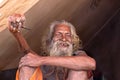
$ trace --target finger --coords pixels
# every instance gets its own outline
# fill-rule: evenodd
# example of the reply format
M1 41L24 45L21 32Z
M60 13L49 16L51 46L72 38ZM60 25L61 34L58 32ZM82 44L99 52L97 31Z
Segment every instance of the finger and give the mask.
M20 22L21 20L21 18L19 16L17 19L16 17L16 22Z
M26 65L26 62L28 62L27 59L27 55L25 55L25 56L21 58L19 63L19 67Z
M24 15L21 15L21 20L23 21L27 20L26 19Z
M9 22L15 22L16 18L13 16L9 16L8 19Z
M27 62L27 64L23 62L19 63L18 69L19 68L26 66L31 67L33 66L30 66Z
M20 59L19 66L20 67L22 65L22 61Z
M20 60L19 64L19 68L20 68L26 65L23 60Z
M12 20L12 16L9 16L8 18L8 22L11 22Z
M26 66L21 64L17 67L20 68Z
M22 67L22 63L20 61L19 64L18 68L21 68Z

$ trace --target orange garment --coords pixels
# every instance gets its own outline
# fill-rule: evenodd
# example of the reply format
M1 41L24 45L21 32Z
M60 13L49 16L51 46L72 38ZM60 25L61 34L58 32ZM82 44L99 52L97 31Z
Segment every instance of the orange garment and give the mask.
M43 79L42 72L39 67L37 68L36 68L35 72L33 74L30 79L31 80L42 80ZM17 70L16 75L16 80L19 80L19 70Z

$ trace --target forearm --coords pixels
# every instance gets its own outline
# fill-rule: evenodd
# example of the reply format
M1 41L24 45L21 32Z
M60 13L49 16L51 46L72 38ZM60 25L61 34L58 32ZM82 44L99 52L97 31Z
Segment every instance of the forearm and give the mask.
M69 68L75 70L95 70L96 63L94 59L88 56L79 56L69 57L71 56L67 57L68 56L64 57L41 57L40 61L42 61L42 63L40 64L44 65L48 65L59 66Z
M11 33L12 34L13 34L17 41L20 47L21 51L22 51L26 53L28 53L30 51L30 47L28 45L26 41L22 35L21 32L21 28L24 27L25 17L24 15L18 14L14 14L8 17L8 28Z
M20 32L16 32L18 33L13 33L13 34L17 41L19 45L21 51L25 53L27 53L31 51L30 47L29 46L24 38Z

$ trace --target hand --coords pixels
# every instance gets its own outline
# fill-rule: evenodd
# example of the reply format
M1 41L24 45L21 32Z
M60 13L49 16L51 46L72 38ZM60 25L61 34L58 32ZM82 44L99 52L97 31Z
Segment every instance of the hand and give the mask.
M20 67L25 66L36 67L41 65L41 61L40 63L41 59L40 60L41 57L39 55L31 53L26 54L24 57L22 57L19 63L19 68L22 68Z
M9 31L13 33L15 33L20 32L20 31L24 24L25 20L25 16L20 14L13 14L13 15L8 17L8 25L9 23L8 27Z

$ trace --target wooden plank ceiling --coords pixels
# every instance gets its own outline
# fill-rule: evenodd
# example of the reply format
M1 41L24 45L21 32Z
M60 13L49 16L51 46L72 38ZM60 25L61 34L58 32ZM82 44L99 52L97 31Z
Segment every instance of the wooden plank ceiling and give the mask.
M23 14L29 10L34 4L35 6L35 2L36 3L40 0L3 0L2 2L1 0L0 7L0 32L6 28L7 26L7 17L12 14L15 13L19 13Z

